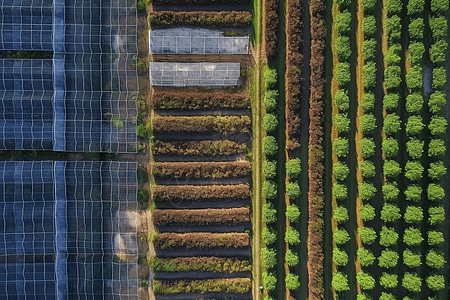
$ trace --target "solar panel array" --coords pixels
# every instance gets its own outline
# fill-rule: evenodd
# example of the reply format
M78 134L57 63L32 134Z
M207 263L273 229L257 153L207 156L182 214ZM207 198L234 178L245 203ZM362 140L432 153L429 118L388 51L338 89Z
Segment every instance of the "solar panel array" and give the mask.
M138 299L139 284L137 266L138 252L137 247L137 187L136 164L118 162L48 161L4 162L0 163L0 285L1 299Z
M52 0L4 0L0 9L0 50L26 50L53 51L53 59L0 59L0 117L0 149L21 150L45 150L90 152L94 151L115 152L135 152L137 136L136 131L137 110L135 96L138 91L137 64L137 14L135 1ZM52 111L52 118L46 113Z

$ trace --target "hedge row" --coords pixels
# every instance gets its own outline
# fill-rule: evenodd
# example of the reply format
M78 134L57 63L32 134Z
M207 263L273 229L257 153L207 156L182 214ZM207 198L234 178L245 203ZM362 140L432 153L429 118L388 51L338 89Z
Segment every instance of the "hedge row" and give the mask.
M249 133L250 131L251 120L249 116L199 116L191 117L169 116L157 116L153 118L153 132L157 133L190 132L195 132L199 133L206 132L216 132L228 135L239 133Z
M160 162L156 162L152 164L152 172L154 177L159 178L218 178L241 177L248 176L251 169L250 162L246 161L235 161L233 162Z
M158 209L153 211L153 222L156 226L179 225L231 225L249 223L250 221L250 210L247 208L233 208L229 209L196 209L192 210L188 209L178 210L162 210Z
M197 5L220 5L218 4L225 5L247 5L249 4L249 0L153 0L153 4L158 5L190 5L188 6Z
M245 93L211 92L185 92L181 93L166 91L154 91L152 98L155 109L174 109L183 110L216 109L245 109L250 107L250 97Z
M275 59L277 55L278 51L277 45L278 37L278 27L279 21L278 12L278 8L279 0L265 0L264 3L264 10L265 14L264 21L264 37L265 53L268 60L270 61Z
M246 293L250 291L251 287L251 278L228 278L226 279L215 279L193 280L153 280L153 292L156 294L168 294L189 293L193 292L208 293Z
M162 186L158 185L153 187L153 195L155 201L178 201L182 200L189 201L204 201L211 200L220 201L241 200L250 198L250 189L248 185L244 184L239 184L237 185L217 185L195 186L186 185L180 186Z
M184 141L168 141L156 140L152 146L153 154L156 155L226 155L241 154L246 153L247 149L247 144L237 142L228 140L224 140Z
M153 242L156 249L194 249L229 248L244 248L250 246L250 236L246 233L214 233L203 232L199 233L157 233Z
M168 258L152 257L150 261L151 268L155 272L176 272L199 271L229 272L231 273L236 272L240 272L251 271L251 261L234 258L212 257L197 257L184 257Z
M251 12L245 11L194 11L190 12L184 11L153 11L149 13L149 21L152 26L171 25L194 25L223 26L242 27L246 27L250 25L252 18Z
M324 113L323 109L325 80L325 57L324 53L326 45L326 38L325 3L323 0L311 0L310 5L311 51L310 67L311 71L310 83L309 114L310 121L309 132L308 161L308 178L309 182L308 199L308 212L309 216L308 231L308 278L309 299L314 300L320 300L324 299L324 294L323 271L324 266L323 241L323 231L324 223L323 218L324 196L323 178L324 172L323 129Z

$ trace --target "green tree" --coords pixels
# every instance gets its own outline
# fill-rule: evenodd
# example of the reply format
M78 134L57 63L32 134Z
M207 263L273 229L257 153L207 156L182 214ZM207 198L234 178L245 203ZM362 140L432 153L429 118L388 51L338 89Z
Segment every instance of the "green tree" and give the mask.
M429 50L430 59L435 65L443 63L446 61L446 55L448 47L448 43L444 40L440 40L433 44Z
M376 71L377 71L375 62L368 62L363 68L363 84L366 89L374 88L376 84Z
M425 0L409 0L407 6L407 14L410 16L420 14L424 11L425 4Z
M372 111L374 108L375 100L375 96L372 92L368 92L364 94L363 99L361 105L362 108L366 113Z
M385 289L390 288L396 288L398 284L398 276L395 274L391 274L383 272L382 275L379 280L380 281L380 285L384 287Z
M423 176L423 173L424 169L420 162L418 161L408 161L405 166L405 177L408 179L412 181L416 181L420 180Z
M375 0L362 0L362 5L365 13L369 13L374 11L377 1Z
M148 133L146 128L143 124L139 124L137 127L137 134L138 136L143 138L147 137Z
M364 59L367 63L367 61L371 61L375 59L376 50L376 46L377 44L375 39L366 39L363 44L363 51Z
M288 273L285 279L286 287L287 289L292 290L297 290L300 286L299 276L291 273Z
M402 27L401 18L397 15L393 15L387 19L386 23L389 39L392 42L400 40Z
M405 265L411 268L415 268L421 265L422 264L421 259L421 253L419 252L412 252L411 250L407 249L403 252L403 261Z
M422 156L424 144L424 141L419 140L415 138L411 138L406 144L407 151L409 155L412 159L420 159Z
M298 265L299 263L299 258L297 254L291 250L288 250L285 254L285 259L288 265L292 267Z
M338 113L340 114L336 114L334 118L334 125L338 132L341 133L346 133L350 131L350 120L348 117L347 113Z
M341 250L338 248L334 248L333 251L333 259L337 266L345 266L348 262L348 256L345 251L346 250Z
M443 232L435 231L428 231L428 244L431 246L433 246L441 244L444 242L444 237Z
M446 39L448 26L447 21L444 16L441 16L437 17L433 17L429 19L429 24L432 34L434 42L435 41L442 40Z
M358 294L356 299L359 300L373 300L373 298L367 294L365 293L360 293L362 294Z
M445 71L444 67L438 67L433 69L433 76L432 85L433 89L439 90L443 89L444 86L447 82L446 73L446 69Z
M381 295L378 300L397 300L396 296L394 296L394 295L390 293L382 292ZM403 300L405 300L404 298Z
M263 278L263 287L268 290L270 291L275 290L276 285L277 281L276 277L273 273L263 272L262 276Z
M402 48L400 44L396 43L397 44L392 44L388 49L385 56L385 60L388 66L395 65L399 65L401 60L400 55ZM396 16L395 16L391 18L398 17Z
M366 160L359 163L359 168L362 172L362 176L365 178L372 178L374 177L376 173L375 170L375 166L373 162L371 161Z
M444 199L445 195L445 190L438 184L432 183L428 185L427 192L428 200L435 201L441 201Z
M276 222L277 218L276 217L277 212L275 208L274 210L273 204L269 202L269 203L264 204L264 215L266 223L268 224Z
M389 114L385 117L383 125L383 130L386 134L391 135L392 135L398 132L401 128L401 123L400 118L397 114L393 113Z
M351 1L352 0L336 0L336 2L341 9L341 10L345 8L350 5Z
M409 45L409 49L410 59L412 65L416 65L420 63L423 57L423 55L425 52L425 48L423 43L419 42L414 42Z
M273 114L269 113L264 116L264 125L266 132L270 133L274 132L278 124L278 122L277 117Z
M364 139L360 140L360 145L362 153L362 155L365 157L363 158L368 158L374 155L375 149L375 144L372 138L362 138Z
M382 209L380 213L380 218L385 222L394 222L400 218L401 217L400 210L396 205L387 203L385 204L384 204Z
M362 132L365 134L371 134L376 127L376 119L374 115L370 113L366 114L364 114L360 119Z
M405 106L408 113L413 114L418 114L421 112L423 105L424 101L422 95L419 93L411 93L413 94L409 94L406 98L406 104Z
M265 194L265 198L269 200L272 200L276 198L277 194L277 185L275 182L268 180L263 183L263 193Z
M349 83L351 79L350 64L346 62L340 62L342 63L338 63L336 69L336 74L335 74L337 82L338 82L340 86L344 86L348 83Z
M356 277L357 281L360 285L362 290L370 290L374 288L375 286L375 280L370 274L363 271L359 271Z
M423 35L424 29L425 27L423 18L415 18L417 19L412 19L409 24L408 28L410 39L419 41L423 39Z
M384 139L382 143L382 151L385 155L386 157L391 158L397 155L399 148L398 141L395 139L391 137Z
M348 167L345 163L339 161L333 164L333 173L336 179L340 181L342 181L346 179L350 171Z
M374 229L370 227L359 227L358 230L358 232L362 242L365 244L373 244L377 236L377 235Z
M292 204L286 207L286 216L289 221L293 222L297 222L300 215L301 214L298 207L294 204Z
M369 16L365 16L363 20L363 30L365 39L371 38L374 37L375 34L377 30L376 20L374 16L372 15L367 15Z
M442 161L438 161L430 164L430 168L428 170L428 177L432 179L439 180L442 176L446 174L447 169L444 165Z
M394 93L392 93L384 95L383 101L383 105L386 109L391 110L393 110L397 108L398 106L399 98L400 98L398 94Z
M348 210L343 206L340 206L336 207L333 213L333 215L335 219L338 223L345 223L348 219L349 218L348 214Z
M286 231L285 236L285 241L290 245L295 245L300 243L300 235L298 231L294 228L290 226L289 226Z
M396 266L397 266L399 257L398 253L394 251L390 250L383 250L381 253L380 257L378 257L378 264L380 267L387 268L392 268Z
M446 149L445 143L443 140L439 139L432 139L429 144L428 155L430 157L440 157L444 155L445 155Z
M437 91L430 95L430 96L428 103L429 108L432 113L437 114L441 113L446 103L446 96L443 92L439 91Z
M264 248L262 248L262 256L267 267L268 268L273 268L277 263L276 255L276 250L272 249Z
M443 275L431 275L426 278L426 283L429 288L434 291L436 291L443 290L445 287L445 280Z
M334 149L338 157L346 157L349 151L349 142L347 138L343 137L339 137L334 140Z
M335 97L334 99L338 107L339 111L344 112L348 110L349 109L349 105L350 99L349 101L348 91L345 89L340 89L340 90L336 92Z
M401 172L401 168L399 164L396 161L392 160L387 160L383 166L383 174L388 177L392 178L396 178Z
M418 223L422 221L423 219L423 211L421 207L413 206L407 206L404 216L406 223Z
M405 128L406 133L411 136L412 135L416 135L420 134L424 126L425 126L422 121L422 117L420 116L409 116Z
M267 90L265 95L264 98L264 102L268 111L271 112L275 110L277 103L278 95L278 91L276 90Z
M345 34L350 31L351 27L351 21L352 19L351 14L349 11L345 10L337 15L336 17L336 21L335 25L338 31L339 35L341 35Z
M449 2L446 0L431 0L431 10L436 13L441 14L445 14L445 12L447 12L449 8Z
M386 6L388 14L391 15L400 14L400 13L402 9L402 1L400 0L387 0L386 2Z
M388 201L396 201L398 197L399 191L398 187L396 182L392 182L390 183L388 182L382 186L382 192L385 200Z
M274 69L266 69L264 73L265 86L266 90L270 90L274 88L277 81L277 71Z
M414 89L418 89L422 88L423 80L423 70L421 66L417 65L410 68L408 73L406 75L405 80L407 85L409 89L413 90Z
M263 167L264 165L265 174L265 178L268 179L272 179L275 177L276 173L276 161L265 161Z
M388 247L396 244L398 240L399 235L398 234L395 230L394 228L382 227L380 234L380 245L385 246L383 247Z
M359 194L363 200L368 200L372 199L377 191L377 190L373 184L368 182L363 182L358 185Z
M375 260L375 256L374 255L370 250L363 248L359 248L357 252L357 255L360 262L363 267L367 267L372 265L373 264Z
M346 275L340 272L338 272L333 275L331 286L338 292L341 292L350 290L349 286L348 285L348 280Z
M270 155L275 155L278 149L278 146L275 137L271 136L266 136L264 139L264 153L267 155L272 156Z
M416 202L420 201L422 192L422 188L420 186L416 185L409 185L404 192L406 199L406 200Z
M434 225L442 223L445 219L445 210L443 206L438 206L436 207L429 207L428 212L429 213L428 222L432 225Z
M385 84L386 88L390 89L394 89L399 87L401 82L401 70L399 66L389 66L384 70Z
M347 61L350 56L352 52L350 44L350 38L347 36L339 36L336 40L335 49L336 47L336 53L338 57L341 62Z
M333 234L333 238L338 246L346 243L350 240L350 237L348 233L345 229L336 229Z
M434 250L429 250L426 256L426 263L430 268L437 269L442 269L446 263L443 252Z
M403 237L403 242L409 246L419 245L423 240L421 233L419 229L412 227L408 227L410 228L405 229Z
M288 175L292 178L296 178L300 175L301 171L301 160L298 158L293 158L295 159L290 159L286 164L286 171Z
M374 207L369 204L364 204L361 208L360 212L361 218L365 221L370 221L374 219L375 217L375 211Z
M337 183L336 182L333 186L333 196L337 198L339 200L345 200L347 197L347 188L345 185Z
M286 185L286 192L291 199L298 199L301 194L301 191L299 186L298 183L294 182L291 182Z
M263 239L266 245L270 245L274 243L276 241L277 235L276 231L272 229L268 228L264 228L262 232Z
M417 273L405 273L402 282L402 286L406 289L411 292L417 293L421 291L422 281L421 277L416 274Z
M440 116L432 116L429 124L428 127L432 135L437 136L444 134L446 132L447 122L445 118Z

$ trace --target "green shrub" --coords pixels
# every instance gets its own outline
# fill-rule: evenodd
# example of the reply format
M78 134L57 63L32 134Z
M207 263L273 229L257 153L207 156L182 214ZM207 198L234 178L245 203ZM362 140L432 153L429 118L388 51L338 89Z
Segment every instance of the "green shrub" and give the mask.
M399 149L398 142L397 140L391 137L390 137L382 141L382 151L385 155L386 157L391 158L397 155Z
M266 69L264 73L264 77L265 85L266 90L270 90L274 88L276 83L277 83L277 73L275 69Z
M428 105L431 113L437 114L441 113L446 103L446 96L443 92L439 91L437 91L430 95L428 102Z
M372 138L362 138L364 139L360 140L360 145L363 157L366 158L368 158L374 155L375 149L375 144Z
M360 118L361 125L361 129L364 134L371 134L376 127L376 119L374 115L370 113L366 114L361 117Z
M411 268L415 268L421 265L422 264L421 259L421 253L419 252L412 252L411 250L407 249L403 252L403 261L405 265Z
M269 113L264 116L264 125L266 132L270 133L274 132L278 124L278 122L277 117L273 114Z
M371 266L374 262L375 261L375 257L373 253L369 250L364 248L359 248L357 252L357 256L362 266L365 267Z
M276 215L277 213L276 209L274 208L272 203L265 203L264 206L264 217L267 224L273 223L277 221Z
M399 66L389 66L385 69L384 73L385 81L385 85L387 89L394 89L399 87L401 82L401 70Z
M263 287L268 290L270 291L275 290L277 281L276 277L273 273L263 272L262 276L263 278Z
M346 243L350 240L350 237L348 233L345 229L336 229L333 234L333 238L338 246Z
M445 289L445 280L443 275L435 275L437 274L429 276L426 279L426 283L429 288L433 291L437 291Z
M397 243L399 236L397 232L396 232L394 228L382 227L380 234L380 245L384 246L385 247L389 247L393 245L397 244Z
M137 127L137 134L138 136L143 138L147 137L148 134L146 128L143 124L139 124Z
M363 44L363 51L364 59L367 63L367 61L371 61L375 59L376 49L376 44L377 46L376 40L372 38L373 39L366 39Z
M338 5L341 9L342 10L344 8L348 7L350 5L351 1L352 0L336 0L336 4L338 4Z
M271 136L266 136L264 139L264 152L265 154L270 156L275 155L278 149L278 146L275 137Z
M291 182L286 185L286 192L291 199L298 199L301 194L301 191L299 186L298 183L294 182Z
M447 82L446 73L446 69L445 71L444 67L438 67L433 69L433 76L432 85L433 89L439 90L443 89L444 86Z
M285 236L285 241L290 245L295 245L300 243L300 235L298 231L294 228L290 226L289 226L286 231Z
M277 103L278 95L278 91L276 90L267 90L264 98L264 102L268 111L271 112L275 110Z
M423 35L424 29L425 27L423 18L415 18L417 19L412 19L409 24L408 29L410 39L419 41L423 39Z
M402 9L402 0L387 0L386 3L386 8L389 15L391 15L400 14L400 13Z
M378 257L378 264L380 267L387 268L394 268L398 263L399 256L397 253L397 252L390 250L383 250L381 253L380 257Z
M394 93L389 93L391 94L386 94L383 99L383 105L386 109L391 110L397 109L399 100L400 98L398 94Z
M449 8L449 2L446 0L431 0L431 9L433 12L441 14L445 14Z
M142 209L147 209L148 205L149 198L149 194L147 190L139 190L137 196L138 203L141 205Z
M445 62L446 60L446 55L448 47L448 43L444 40L440 40L433 44L429 50L430 60L435 64L440 64Z
M265 172L265 178L268 179L273 179L276 175L276 161L265 161L263 164Z
M138 167L137 172L138 183L143 184L148 182L149 180L147 171L143 168L142 167Z
M422 281L422 279L417 274L413 273L405 273L402 282L402 286L406 289L411 292L417 293L421 291Z
M368 15L370 16L365 16L363 20L363 30L365 39L371 38L374 37L375 34L377 30L376 20L374 16L372 15Z
M445 143L443 140L439 139L432 139L429 144L428 155L430 157L440 157L444 155L445 155L446 149Z
M373 300L373 298L367 294L365 293L360 293L362 294L358 294L356 299L359 300Z
M296 178L300 175L301 171L301 160L298 158L294 158L296 159L290 159L286 164L286 171L288 175L292 178Z
M386 177L395 178L400 174L402 169L401 168L399 164L396 161L392 160L387 160L383 166L383 173Z
M348 167L345 163L339 161L333 164L333 173L335 177L337 180L342 181L346 179L350 171Z
M395 65L399 65L401 60L400 55L402 49L400 44L396 43L391 45L386 53L385 60L388 66Z
M339 206L337 207L336 207L333 213L333 216L338 223L345 223L348 219L349 218L348 214L348 210L343 206Z
M404 216L405 222L408 223L418 223L422 221L423 219L423 211L421 207L413 206L407 206Z
M420 201L422 192L422 188L420 186L416 185L409 185L404 192L406 199L406 200L416 202Z
M377 236L377 235L374 229L370 227L359 227L358 230L359 237L360 237L362 242L365 244L373 244Z
M349 83L351 79L350 64L346 62L342 62L337 64L335 73L336 79L340 86L344 86L348 83Z
M422 156L424 144L424 141L421 141L417 139L413 138L414 139L409 140L406 144L407 151L409 155L412 159L420 159Z
M336 114L334 118L334 125L339 133L346 133L350 131L350 120L347 115L347 113L338 113L340 114Z
M396 182L392 182L390 183L388 182L382 186L382 191L384 198L386 201L390 201L392 202L397 200L399 192L399 190Z
M145 4L144 0L138 0L137 3L137 8L138 12L142 12L145 11Z
M351 49L350 42L350 38L346 36L339 36L336 40L335 44L336 52L337 55L340 61L343 62L347 60L350 56L352 52Z
M375 96L372 92L368 92L364 94L363 99L361 105L362 108L366 113L371 111L374 109L375 101Z
M261 251L263 259L268 269L269 268L273 268L277 263L277 255L276 250L272 249L264 248L262 248L262 251Z
M371 161L367 161L367 160L359 163L359 168L362 172L362 176L365 178L372 178L374 177L376 173L375 170L375 166L373 162Z
M294 204L292 204L286 207L286 216L289 221L293 222L297 222L300 215L301 214L298 207Z
M425 0L409 0L407 6L407 14L410 16L419 14L423 13L425 5Z
M434 250L429 250L426 256L426 263L430 268L437 269L442 269L446 263L443 252Z
M380 285L386 289L389 288L396 288L398 284L398 276L395 274L391 274L383 272L382 275L379 280L380 281ZM396 299L395 296L394 299Z
M264 228L262 232L263 239L266 245L270 245L274 243L276 243L275 242L277 238L277 233L275 230L268 228Z
M440 17L433 17L429 19L429 24L432 34L434 42L435 41L437 41L446 39L448 26L446 18L442 16L438 16Z
M425 48L423 43L419 42L414 42L409 45L409 49L410 59L412 65L416 65L420 63L423 57L423 55L425 52Z
M341 35L345 34L350 31L351 27L351 21L352 19L351 14L349 11L345 10L337 15L336 17L336 21L335 25L338 31L339 35Z
M431 163L429 168L428 171L428 177L435 180L440 180L441 177L446 174L447 169L444 165L442 161L438 161L438 162Z
M337 183L336 182L333 186L333 196L337 198L339 200L345 200L347 197L347 188L345 185Z
M408 88L412 90L417 89L421 89L423 84L423 70L421 66L416 65L416 66L411 67L406 75L405 80Z
M333 251L333 261L339 266L345 266L348 262L348 256L345 251L346 250L341 250L338 248L334 248Z
M373 198L374 197L377 190L373 184L368 182L363 182L358 185L358 188L359 194L363 200L369 200Z
M356 277L357 281L360 285L362 290L370 290L374 288L375 286L375 280L370 274L363 271L359 271Z
M340 157L346 157L349 151L349 143L348 139L343 137L339 137L334 140L334 150L337 156Z
M388 18L386 22L387 30L390 42L399 41L401 37L401 35L402 25L400 16L394 15L393 16Z
M429 124L428 127L432 135L437 136L444 134L446 132L447 122L445 118L440 116L432 116Z
M410 228L405 229L403 237L403 242L409 246L412 246L419 245L423 240L421 233L419 229L412 227L408 227Z
M433 246L441 244L444 242L444 237L443 232L435 231L428 231L428 244L431 246Z
M277 194L277 184L274 182L270 180L268 180L263 183L263 193L265 194L265 198L269 200L272 200L276 198Z
M386 116L383 123L383 130L386 134L391 135L392 135L398 132L401 128L401 121L399 116L394 113L391 113Z
M424 102L423 97L420 93L411 93L413 94L409 94L406 98L406 104L405 106L408 113L413 114L418 114L421 112L423 105Z
M423 124L421 116L409 116L407 122L405 126L405 130L406 132L409 136L416 135L420 134L425 125Z
M290 290L297 290L300 286L299 276L291 273L287 274L287 275L285 279L286 287L286 288Z
M297 254L291 250L288 250L285 254L285 259L288 265L292 267L298 265L299 261L299 258Z
M382 292L381 295L378 300L397 300L396 296L394 296L394 295L390 293ZM404 298L403 300L405 300Z
M445 190L438 184L432 183L428 185L427 192L428 200L435 201L441 201L444 199L445 195Z
M384 204L382 209L380 213L380 219L384 221L385 222L394 222L401 218L400 210L396 205L387 203L388 204Z
M375 211L374 207L369 204L364 204L361 208L360 212L361 218L365 221L370 221L374 219L375 217Z
M429 224L434 225L442 223L445 219L445 210L443 206L438 206L436 207L429 207L428 211L429 215L428 220Z
M333 274L332 282L331 284L334 289L338 292L341 292L350 290L348 283L347 275L344 274L340 272L336 272L338 273Z
M412 181L416 181L420 180L423 176L423 173L424 169L420 162L418 161L408 161L405 166L405 177L408 179Z
M376 6L377 1L375 0L362 0L362 4L365 13L369 13L373 11L375 11L374 10Z
M334 99L338 107L339 111L343 112L348 110L349 108L349 104L350 100L349 99L348 92L346 89L342 89L338 91L337 91Z
M363 84L366 89L374 88L376 85L376 71L377 71L375 62L368 62L363 68Z

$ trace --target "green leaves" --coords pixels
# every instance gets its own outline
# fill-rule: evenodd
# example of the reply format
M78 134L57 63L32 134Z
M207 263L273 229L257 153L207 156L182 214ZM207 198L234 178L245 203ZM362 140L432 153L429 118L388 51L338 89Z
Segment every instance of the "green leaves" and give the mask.
M285 240L288 244L293 245L299 244L300 242L300 235L298 231L294 228L290 226L289 226L286 231L285 236Z
M370 274L363 271L359 271L356 277L357 281L360 285L362 290L370 290L374 288L375 286L375 280Z
M363 44L363 51L364 59L367 63L367 61L371 61L375 59L376 49L376 44L377 44L375 39L366 39Z
M383 272L382 275L379 280L380 281L380 285L387 289L388 288L396 288L398 284L398 276L395 274L391 274Z
M401 19L399 16L395 15L393 16L388 18L386 22L386 26L388 31L389 40L392 41L396 41L400 40L401 36L401 32L402 26Z
M399 149L398 142L397 140L391 137L390 137L382 141L382 151L386 157L391 158L397 155Z
M382 209L380 213L380 219L384 221L385 222L394 222L399 219L401 218L400 210L396 205L387 203L388 204L384 204Z
M374 115L370 113L366 113L368 114L364 114L361 118L360 116L361 128L361 129L364 134L369 134L373 132L373 131L376 127L376 119Z
M350 38L347 36L339 36L336 40L335 44L336 52L340 62L348 61L347 60L351 55L352 52L350 44Z
M350 290L348 283L347 275L344 274L340 272L336 272L338 273L333 274L332 282L331 284L333 287L337 292L341 292Z
M266 69L264 73L264 77L265 85L266 90L270 90L274 88L277 81L277 73L275 69Z
M406 133L411 136L420 134L420 133L425 125L423 124L421 116L409 116L405 128Z
M407 6L407 14L410 16L420 14L424 11L425 4L425 0L409 0Z
M431 134L435 136L438 136L443 134L446 132L447 122L445 118L440 116L432 116L431 119L430 124L429 122L428 129L429 129Z
M338 31L339 35L341 35L345 34L350 31L351 17L351 13L346 10L337 15L335 25Z
M363 267L367 267L372 265L373 264L375 260L375 256L374 255L370 250L363 248L359 248L357 252L357 255L360 262Z
M269 113L264 116L264 124L265 130L269 133L270 133L274 132L278 124L278 122L277 117L273 114L272 114Z
M298 265L299 261L299 258L297 254L291 250L288 250L285 254L285 259L288 265L292 267Z
M370 157L374 154L375 150L375 144L372 138L363 138L363 139L359 141L363 157L365 158L369 158Z
M334 125L338 132L341 133L346 133L350 131L350 120L347 115L347 113L339 113L334 116Z
M292 204L286 207L286 217L287 217L289 221L293 222L297 222L300 215L301 214L298 207L294 204Z
M409 246L413 246L418 245L424 240L419 229L412 227L410 227L406 229L403 236L403 242Z
M383 125L383 130L386 134L391 135L392 135L398 132L401 128L401 124L400 117L394 113L390 114L389 114L385 117Z
M422 88L423 80L423 70L421 66L417 65L416 65L412 67L411 67L405 77L406 83L409 89L413 90L416 89L420 89Z
M375 231L373 228L369 227L359 227L358 229L358 233L360 237L362 242L365 244L372 244L375 240L377 236Z
M373 184L368 182L362 182L364 183L359 183L358 188L359 194L363 200L369 200L373 198L374 197L377 190Z
M375 87L376 83L376 71L377 71L375 62L368 62L363 68L363 81L364 87L368 89L373 88Z
M426 256L426 263L430 268L437 269L442 269L444 266L446 262L444 258L444 254L440 251L430 250L429 251Z
M340 245L344 244L350 240L350 237L348 233L345 229L337 229L333 234L333 239L335 240L336 244Z
M412 19L408 27L409 35L412 40L416 40L419 41L423 39L423 34L425 26L424 24L424 20L421 18L415 18L417 19Z
M348 167L345 163L339 161L333 164L333 173L335 177L337 180L342 181L346 179L350 171Z
M407 266L411 268L415 268L421 265L422 264L421 259L421 253L419 252L412 252L411 250L407 249L403 252L403 263Z
M285 279L286 287L287 288L290 290L295 290L299 288L300 286L299 276L291 273L288 273Z
M429 51L430 59L435 65L438 64L444 63L446 60L446 55L448 47L448 45L446 41L445 40L441 40L436 42L436 43L432 45Z
M350 64L346 62L342 62L337 64L335 72L336 79L339 84L341 87L346 85L346 84L350 82L351 79Z
M348 214L348 210L343 206L337 206L333 213L333 216L338 223L345 223L348 219L349 218Z
M272 200L276 198L277 194L277 185L275 182L268 180L263 183L263 193L265 194L265 198L269 200Z
M413 206L408 206L406 209L404 216L406 223L418 223L422 221L423 219L423 211L421 207Z
M418 161L408 161L405 166L405 177L408 179L412 181L416 181L420 180L423 176L423 173L424 169L420 162Z
M344 250L340 250L339 248L334 248L333 251L333 259L337 266L345 266L348 262L348 256Z
M385 247L389 247L396 244L399 236L397 232L396 232L394 228L382 227L382 229L380 233L380 245L384 246Z
M411 93L413 94L409 94L406 98L406 104L405 106L408 113L413 114L418 114L421 112L423 105L424 101L423 96L419 93Z
M365 16L363 20L363 28L364 36L366 39L374 37L375 34L377 30L376 20L374 16L372 15L367 15L369 16Z
M374 219L375 217L375 211L374 207L369 204L364 204L361 208L360 214L362 219L365 221L370 221Z
M407 151L409 155L412 159L419 159L421 158L423 153L424 141L423 141L413 138L414 139L410 139L406 144Z
M349 101L348 91L344 89L340 89L342 90L337 91L335 95L334 99L338 107L339 111L344 112L348 110L349 109L349 105L350 99Z
M383 172L385 176L392 178L396 178L401 172L401 168L399 164L396 161L392 160L387 160L383 166Z
M334 148L335 152L338 157L346 157L349 151L349 143L348 139L343 137L339 137L334 140Z
M405 273L402 282L402 286L409 291L417 293L421 291L422 281L422 279L415 273Z
M441 17L434 17L430 18L429 23L430 28L432 32L432 36L434 41L437 41L446 39L448 26L447 21L444 16L439 16Z
M374 163L371 161L363 161L359 163L359 168L362 172L362 176L365 178L371 178L375 177L376 172Z
M291 199L298 199L301 194L301 191L299 186L298 183L294 182L291 182L286 185L286 192Z
M399 87L401 82L401 70L399 66L389 66L384 70L385 84L386 88L390 89L394 89Z
M278 145L275 139L275 137L271 136L266 136L264 139L264 153L267 155L272 156L270 155L275 155L278 149Z
M296 159L290 159L286 164L286 171L288 175L292 178L296 178L300 175L301 171L301 160L298 158L294 158Z

